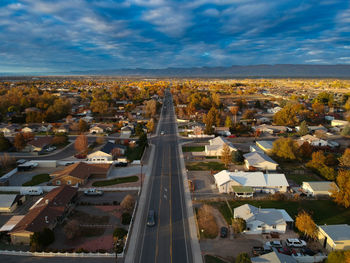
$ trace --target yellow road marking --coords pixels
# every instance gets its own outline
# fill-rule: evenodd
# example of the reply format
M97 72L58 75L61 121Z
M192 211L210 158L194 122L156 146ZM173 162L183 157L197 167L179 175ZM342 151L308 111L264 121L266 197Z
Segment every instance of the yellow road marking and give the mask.
M171 263L172 263L173 259L172 258L172 189L171 182L172 178L171 169L171 163L170 146L169 149L169 168L169 197L170 215L170 255Z
M163 151L162 160L161 177L160 194L160 198L159 203L158 212L156 216L158 219L157 226L157 230L156 247L156 253L155 262L157 262L159 249L158 246L159 235L160 221L160 212L162 197L163 182L162 177L163 179L164 165L164 149Z

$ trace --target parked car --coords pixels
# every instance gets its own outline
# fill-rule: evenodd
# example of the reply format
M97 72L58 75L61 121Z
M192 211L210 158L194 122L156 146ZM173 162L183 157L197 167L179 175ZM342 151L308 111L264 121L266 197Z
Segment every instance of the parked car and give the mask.
M16 161L16 164L19 165L23 164L28 161L24 159L20 159Z
M287 239L286 242L287 246L292 247L304 247L306 246L306 242L303 240L298 239L294 238L289 238L291 239Z
M86 195L91 196L99 196L103 195L103 191L102 190L98 190L94 188L91 188L84 191L85 196Z
M43 191L41 187L27 187L25 188L21 188L20 193L22 195L29 195L34 196L43 194Z
M282 248L282 244L281 241L269 241L268 243L267 241L265 245L270 247L281 248Z
M226 227L221 227L220 232L220 237L222 238L226 238L228 234L228 228Z
M125 167L129 164L126 162L122 162L116 161L114 164L115 167Z
M293 253L293 251L286 247L282 248L279 248L277 249L279 253L281 253L287 255L292 255Z
M237 136L233 134L232 134L227 137L229 138L236 138Z
M54 146L49 146L51 147L45 148L47 149L44 151L49 152L56 150L57 148Z
M153 225L154 227L156 223L155 220L155 212L154 210L150 210L148 214L147 221L147 226L152 227Z
M163 131L162 130L160 134L163 135L166 133Z
M254 256L258 256L264 254L264 252L265 252L263 247L255 247L257 246L253 247L252 252Z
M301 251L302 253L307 255L312 256L316 255L317 253L310 249L306 247L302 248Z

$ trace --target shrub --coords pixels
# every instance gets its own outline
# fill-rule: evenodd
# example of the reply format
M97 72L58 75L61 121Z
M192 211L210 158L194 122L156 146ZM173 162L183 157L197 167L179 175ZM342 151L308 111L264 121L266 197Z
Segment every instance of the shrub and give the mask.
M81 231L79 223L77 220L70 220L64 227L64 232L66 236L66 238L70 240L75 238L79 236L81 233Z
M234 218L232 221L232 227L235 234L237 234L243 232L246 228L246 221L244 219L240 218Z
M128 194L129 195L126 195L120 204L120 205L123 210L123 212L133 213L132 212L134 208L135 202L135 201L132 195Z
M127 235L128 231L123 228L121 228L117 227L114 231L113 234L113 236L119 239L123 239L125 235L126 236Z
M129 225L132 217L131 214L127 213L123 213L122 216L122 224L125 225Z

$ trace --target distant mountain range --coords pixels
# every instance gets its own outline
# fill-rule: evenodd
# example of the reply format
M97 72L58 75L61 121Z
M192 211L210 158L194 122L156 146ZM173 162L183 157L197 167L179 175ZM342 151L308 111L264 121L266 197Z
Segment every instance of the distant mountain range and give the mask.
M277 64L275 65L256 65L242 66L220 67L204 67L182 68L147 69L140 68L130 69L91 70L83 71L55 72L44 72L23 74L9 73L0 73L0 76L29 76L62 75L78 75L113 76L124 76L155 77L185 77L216 78L244 78L248 77L255 78L309 78L350 78L350 65L314 65L292 64Z
M147 69L138 68L134 69L97 70L81 71L75 71L69 72L66 74L81 75L97 75L120 76L139 76L162 77L201 77L216 78L252 77L256 78L263 77L293 77L291 78L302 77L310 78L317 77L344 78L350 78L350 65L313 65L291 64L279 64L275 65L256 65L242 66L220 67L206 67L184 68Z

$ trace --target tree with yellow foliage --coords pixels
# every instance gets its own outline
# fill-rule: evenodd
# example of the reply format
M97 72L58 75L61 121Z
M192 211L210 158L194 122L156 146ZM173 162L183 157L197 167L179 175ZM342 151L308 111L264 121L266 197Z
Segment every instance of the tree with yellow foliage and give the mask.
M316 238L318 233L317 232L317 227L310 214L303 210L304 211L299 212L297 216L295 221L295 225L298 229L298 230L302 232L307 236L311 238Z

